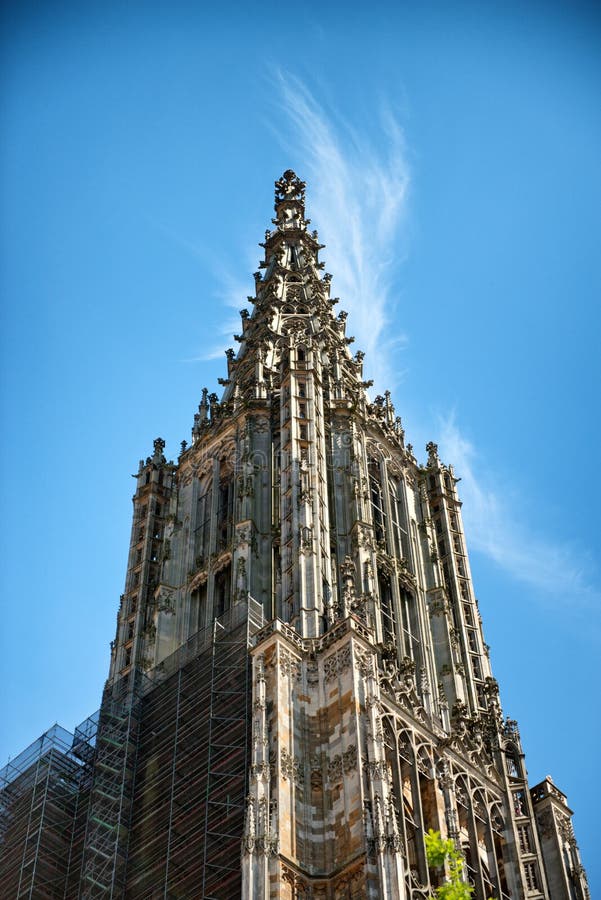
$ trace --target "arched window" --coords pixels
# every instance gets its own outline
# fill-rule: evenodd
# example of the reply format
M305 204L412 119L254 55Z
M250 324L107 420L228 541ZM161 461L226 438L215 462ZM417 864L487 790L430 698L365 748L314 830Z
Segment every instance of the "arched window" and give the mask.
M507 772L510 778L522 778L522 770L520 756L516 747L512 744L507 744L505 750L506 758Z
M214 607L213 614L216 618L222 615L230 608L231 602L231 566L229 565L222 569L215 575L214 592Z
M189 634L192 635L203 629L206 624L207 609L206 611L207 593L207 583L206 581L201 585L190 595L190 611Z

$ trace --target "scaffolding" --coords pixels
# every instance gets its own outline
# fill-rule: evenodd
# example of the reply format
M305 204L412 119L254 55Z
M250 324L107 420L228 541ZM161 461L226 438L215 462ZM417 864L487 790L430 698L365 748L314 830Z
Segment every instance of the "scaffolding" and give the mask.
M67 889L65 900L77 900L80 894L81 874L85 841L94 771L95 751L100 714L99 710L75 728L71 752L83 763L81 771L77 800L74 812L73 828L70 849Z
M240 628L229 632L219 620L215 619L211 659L211 685L208 724L208 750L202 897L211 900L234 897L240 893L240 844L244 821L250 746L249 735L251 688L248 648L251 637L263 624L262 612L254 619L250 608L245 636Z
M139 671L107 688L100 711L78 726L73 735L56 725L0 771L0 892L2 897L62 900L201 898L205 900L230 900L241 895L240 846L243 830L250 747L251 692L249 647L263 623L263 608L251 598L231 608L146 675Z
M123 679L106 691L100 711L95 745L94 774L87 806L87 824L84 843L79 897L83 900L122 896L125 888L128 836L131 813L132 791L135 768L140 710L140 687L141 673L136 673L133 680Z
M247 603L236 605L150 674L159 683L143 698L133 802L134 813L129 842L126 896L130 898L199 898L226 900L241 896L240 867L240 845L243 829L250 733L249 728L250 681L248 648L254 634L263 624L262 607L250 598Z
M74 736L56 724L0 771L0 882L3 898L66 898L70 896L69 879L74 846L78 845L78 825L81 829L80 803L86 783L91 776L91 758L93 751L88 743L82 740L81 747L86 743L87 760L74 750Z

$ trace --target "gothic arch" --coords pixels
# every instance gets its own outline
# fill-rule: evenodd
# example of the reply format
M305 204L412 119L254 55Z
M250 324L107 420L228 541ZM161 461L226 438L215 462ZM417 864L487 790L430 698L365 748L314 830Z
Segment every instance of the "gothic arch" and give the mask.
M390 454L382 443L372 438L368 438L366 442L366 452L368 463L373 462L377 463L378 466L381 466L382 462L390 460Z
M522 778L523 774L522 765L519 751L513 742L507 742L505 745L505 752L507 772L510 778Z
M424 776L430 779L434 779L434 754L431 745L424 743L420 743L416 749L416 753L417 767Z
M234 438L227 440L220 446L218 455L219 463L220 478L234 472L237 467L238 457L238 448Z

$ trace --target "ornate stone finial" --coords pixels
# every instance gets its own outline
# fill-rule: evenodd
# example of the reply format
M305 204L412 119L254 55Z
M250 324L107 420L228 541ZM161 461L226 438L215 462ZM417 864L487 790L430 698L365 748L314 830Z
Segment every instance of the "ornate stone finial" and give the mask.
M204 422L207 418L208 410L208 390L206 387L202 389L202 397L199 405L198 422L200 423ZM196 415L195 418L196 421Z
M426 450L428 454L428 466L435 467L439 464L438 449L438 445L433 442L429 442L426 446Z
M303 204L305 200L305 192L306 186L305 182L301 181L295 173L291 170L286 170L281 178L275 182L275 204L276 210L280 203L289 200L296 200Z
M165 447L165 442L161 437L154 439L153 444L154 449L153 460L155 462L159 462L164 461L163 451Z

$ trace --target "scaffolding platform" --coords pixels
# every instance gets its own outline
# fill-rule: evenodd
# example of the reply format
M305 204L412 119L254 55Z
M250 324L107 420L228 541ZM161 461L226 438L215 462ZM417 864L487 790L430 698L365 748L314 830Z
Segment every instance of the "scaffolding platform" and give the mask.
M77 869L81 856L82 838L87 812L87 793L91 779L94 738L93 717L76 730L77 737L58 725L54 725L0 771L0 882L3 898L28 898L61 900L77 896Z

